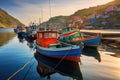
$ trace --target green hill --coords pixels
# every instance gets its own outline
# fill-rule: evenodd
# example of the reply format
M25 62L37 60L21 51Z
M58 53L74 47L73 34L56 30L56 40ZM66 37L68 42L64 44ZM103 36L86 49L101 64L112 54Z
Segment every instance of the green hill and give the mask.
M83 19L84 19L84 16L88 17L89 16L96 12L96 11L102 13L103 13L108 6L114 5L118 7L120 7L120 0L115 0L113 1L103 5L100 5L93 7L82 9L77 11L73 14L69 16L58 16L50 18L48 22L46 23L51 23L56 24L54 23L64 24L65 23L65 19L67 22L67 19L69 19L73 16L77 16ZM116 22L119 22L120 20L120 15L115 15L114 18L116 18ZM112 19L112 18L113 17L109 18ZM64 22L62 22L63 20Z
M22 23L10 15L6 12L0 8L0 27L3 28L16 27L18 25L22 24Z

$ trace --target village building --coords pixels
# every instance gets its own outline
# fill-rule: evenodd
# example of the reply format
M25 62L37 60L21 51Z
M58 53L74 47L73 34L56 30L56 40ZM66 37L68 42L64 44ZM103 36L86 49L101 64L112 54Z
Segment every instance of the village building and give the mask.
M112 12L117 10L117 6L111 5L112 6L108 6L105 10L105 12L108 12L106 13L111 12Z

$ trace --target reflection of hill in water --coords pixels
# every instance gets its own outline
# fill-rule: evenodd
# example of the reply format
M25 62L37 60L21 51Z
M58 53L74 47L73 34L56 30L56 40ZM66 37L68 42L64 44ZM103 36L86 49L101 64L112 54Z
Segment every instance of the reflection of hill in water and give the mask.
M16 35L12 32L0 32L0 46L4 45L5 44Z

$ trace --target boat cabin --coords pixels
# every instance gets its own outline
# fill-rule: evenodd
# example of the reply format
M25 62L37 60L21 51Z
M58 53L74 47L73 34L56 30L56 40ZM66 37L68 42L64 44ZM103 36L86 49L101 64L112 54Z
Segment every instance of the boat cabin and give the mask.
M57 44L59 42L57 40L58 36L58 32L56 31L41 31L37 32L37 40L36 40L38 45L39 45L43 47L47 47L48 48L53 46Z

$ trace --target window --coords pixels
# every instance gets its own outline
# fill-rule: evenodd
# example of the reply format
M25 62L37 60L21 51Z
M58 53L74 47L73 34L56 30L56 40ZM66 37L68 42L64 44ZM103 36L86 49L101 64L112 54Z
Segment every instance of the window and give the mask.
M42 33L40 33L39 36L39 38L42 38Z
M57 38L57 37L56 33L46 33L44 34L45 38Z
M56 33L51 33L51 37L54 38L58 37L57 36Z
M49 33L44 33L44 37L46 38L49 38Z

